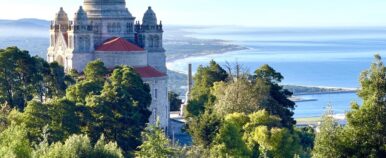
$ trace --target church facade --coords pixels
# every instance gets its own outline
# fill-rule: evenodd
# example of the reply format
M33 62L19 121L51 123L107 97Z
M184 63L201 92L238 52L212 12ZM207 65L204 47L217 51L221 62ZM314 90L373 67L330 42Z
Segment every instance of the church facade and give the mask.
M51 23L50 32L50 46L48 49L47 58L48 62L57 62L61 65L68 71L73 69L82 72L88 62L99 59L104 62L106 67L111 68L120 65L127 65L133 67L145 82L149 84L151 89L152 103L150 107L152 113L149 122L155 124L156 118L160 119L161 127L167 127L169 123L169 109L167 83L167 75L165 51L163 47L163 30L162 23L157 21L157 17L151 7L148 8L143 17L142 22L136 21L127 8L125 0L84 0L84 4L78 10L71 21L66 12L61 8Z

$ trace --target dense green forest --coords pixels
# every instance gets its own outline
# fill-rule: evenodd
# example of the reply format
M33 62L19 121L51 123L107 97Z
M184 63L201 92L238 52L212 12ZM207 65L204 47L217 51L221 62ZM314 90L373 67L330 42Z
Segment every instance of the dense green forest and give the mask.
M184 116L187 121L186 129L192 137L193 146L181 146L176 142L172 142L162 129L155 125L147 125L151 113L148 109L151 102L150 90L133 68L126 66L120 66L111 70L106 68L100 60L90 62L82 73L73 71L66 73L58 63L48 63L42 58L30 56L28 52L12 47L0 50L0 157L34 158L43 157L52 158L101 157L140 157L145 158L190 157L235 157L276 157L280 158L295 157L384 157L386 153L386 70L379 55L369 69L363 72L360 79L361 87L358 94L363 100L363 106L352 102L352 108L347 114L347 125L341 126L332 117L332 112L327 110L317 131L310 127L300 128L295 127L296 122L293 118L295 103L288 99L293 93L280 86L283 76L268 65L263 65L252 74L231 70L227 71L213 60L206 66L200 66L194 78L194 84ZM173 110L178 110L181 103L176 94L171 92L169 96Z

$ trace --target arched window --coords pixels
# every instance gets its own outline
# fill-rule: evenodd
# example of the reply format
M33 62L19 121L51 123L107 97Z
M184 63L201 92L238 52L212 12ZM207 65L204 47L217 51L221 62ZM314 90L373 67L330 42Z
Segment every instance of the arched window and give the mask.
M153 39L154 41L153 36L149 36L148 40L149 46L149 47L153 48L151 47L154 47Z
M121 24L119 23L117 23L117 31L116 32L120 33L121 31Z
M144 47L144 39L143 35L139 35L138 39L139 37L138 41L139 39L139 42L140 46Z
M159 45L159 38L160 37L156 36L154 38L154 47L157 47L158 49Z
M83 51L84 49L84 43L83 45L84 41L84 38L83 37L79 37L79 43L78 41L79 51Z
M107 31L110 32L112 32L112 28L110 27L112 27L110 23L108 23L107 27Z
M116 27L117 29L116 23L113 23L112 26L111 30L113 31L111 32L116 32Z
M84 51L89 51L90 47L90 38L87 36L86 35L84 42Z

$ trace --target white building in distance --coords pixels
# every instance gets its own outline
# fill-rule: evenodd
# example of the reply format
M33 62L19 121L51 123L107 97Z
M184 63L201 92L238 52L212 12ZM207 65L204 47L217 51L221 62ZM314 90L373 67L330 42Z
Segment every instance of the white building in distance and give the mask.
M127 8L125 0L84 0L83 8L82 5L75 14L72 21L69 19L65 11L61 7L51 24L50 33L50 46L48 49L47 58L48 62L57 62L64 67L66 71L74 69L80 72L84 69L88 62L98 59L104 62L106 67L111 68L120 65L125 65L132 66L145 82L150 85L152 98L150 123L155 123L157 116L160 120L161 127L167 127L169 122L169 109L167 83L167 75L165 49L163 47L163 28L161 22L158 23L156 15L150 6L143 17L142 22L136 21Z

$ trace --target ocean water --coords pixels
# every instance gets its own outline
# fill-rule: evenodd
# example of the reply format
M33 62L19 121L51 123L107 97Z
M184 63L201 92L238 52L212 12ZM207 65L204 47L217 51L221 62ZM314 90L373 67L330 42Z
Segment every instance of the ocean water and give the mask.
M241 64L243 68L252 72L263 64L268 64L281 73L285 77L283 84L314 86L340 87L355 88L359 88L359 77L361 72L368 69L373 59L374 54L379 54L386 58L386 28L375 27L361 28L253 28L231 27L216 28L208 27L187 31L192 32L189 36L197 38L226 40L230 43L233 43L250 48L246 50L188 58L173 61L167 63L168 68L180 72L186 72L187 68L187 63L192 63L194 68L200 65L205 65L212 59L223 65L227 63L237 63ZM326 106L330 103L336 114L343 114L349 110L351 101L362 101L353 93L345 93L343 94L332 94L312 95L302 96L302 97L318 99L317 101L307 102L298 102L295 112L295 117L316 117L322 115Z

